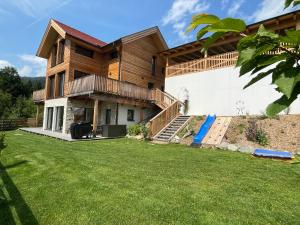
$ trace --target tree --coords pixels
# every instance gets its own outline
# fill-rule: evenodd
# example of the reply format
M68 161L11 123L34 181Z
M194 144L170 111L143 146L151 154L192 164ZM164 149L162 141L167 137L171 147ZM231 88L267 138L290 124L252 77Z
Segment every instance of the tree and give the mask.
M272 76L272 84L277 86L276 90L282 94L280 98L268 106L266 112L268 116L274 116L288 107L295 101L300 93L300 30L286 30L284 35L275 34L274 32L266 30L262 24L255 34L247 35L243 33L246 29L246 25L244 21L240 19L228 18L221 19L214 15L202 14L194 15L187 31L196 30L199 26L204 25L197 32L197 39L201 39L205 34L211 34L204 42L202 51L207 51L208 47L227 33L235 33L240 34L241 38L237 45L237 50L239 54L236 66L240 68L240 77L250 73L253 77L251 81L245 85L244 89L250 86L268 76ZM285 0L285 8L291 5L295 6L300 5L300 0Z
M18 73L16 69L12 67L6 67L2 69L0 69L0 90L7 93L11 94L14 102L18 96L26 96L26 93L24 89L24 86Z

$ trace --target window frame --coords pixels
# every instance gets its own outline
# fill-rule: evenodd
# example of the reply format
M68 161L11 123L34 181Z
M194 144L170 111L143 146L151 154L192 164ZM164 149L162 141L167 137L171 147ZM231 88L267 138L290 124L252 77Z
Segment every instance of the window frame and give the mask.
M133 109L128 109L127 112L127 121L130 122L134 122L135 120L134 121L135 110Z
M94 56L94 52L95 54L94 50L89 49L77 44L75 46L75 53L80 55L83 56L90 58L92 58L93 60Z

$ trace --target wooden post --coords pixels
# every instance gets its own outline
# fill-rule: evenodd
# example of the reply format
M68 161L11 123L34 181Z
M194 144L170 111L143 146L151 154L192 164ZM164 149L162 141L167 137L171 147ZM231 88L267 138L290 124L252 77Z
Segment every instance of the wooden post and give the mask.
M142 107L140 110L140 121L141 123L144 119L144 110Z
M39 121L39 105L35 106L37 107L36 114L36 127L38 127Z
M204 62L204 69L207 69L207 49L204 54L205 61Z
M94 100L94 107L93 122L93 134L96 135L97 127L98 123L98 119L99 105L99 100Z
M169 61L169 57L167 57L166 60L165 74L165 77L168 77L168 73Z
M296 19L296 30L300 30L300 16L298 15Z

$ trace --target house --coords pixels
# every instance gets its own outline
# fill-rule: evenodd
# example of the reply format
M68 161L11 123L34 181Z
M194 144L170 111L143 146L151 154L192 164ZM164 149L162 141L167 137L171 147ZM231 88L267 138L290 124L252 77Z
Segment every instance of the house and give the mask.
M152 136L179 114L179 101L163 92L165 84L165 58L158 53L169 49L158 27L150 28L118 39L110 43L106 43L60 22L52 19L49 23L36 54L39 57L47 59L46 80L45 89L33 92L33 99L36 104L44 104L43 129L55 132L69 133L70 125L75 122L83 121L92 123L95 134L103 124L116 125L129 125L153 118L151 124ZM171 116L165 117L166 111Z
M228 116L244 115L248 114L253 115L260 115L265 112L266 107L281 96L271 85L271 77L266 78L243 91L243 87L250 81L251 77L247 75L239 78L239 68L235 68L235 64L238 56L236 49L237 42L241 37L237 35L229 34L215 43L208 49L207 55L200 52L203 40L196 41L169 49L161 53L166 59L167 64L166 71L165 90L183 102L188 102L189 107L188 112L189 115L203 115L212 114ZM300 10L252 24L247 26L247 35L257 31L258 27L262 24L268 29L272 30L278 33L282 33L287 29L300 29ZM291 105L289 113L300 114L300 97Z
M92 122L94 134L104 124L129 125L150 120L150 134L154 139L160 135L169 140L183 127L188 118L180 118L179 111L184 101L188 106L187 115L204 115L212 113L219 115L230 116L250 114L261 114L270 102L274 101L280 96L270 84L270 77L243 91L243 86L250 80L249 76L239 77L239 69L234 67L238 56L236 45L241 37L235 34L228 34L212 45L206 53L200 52L204 39L169 49L158 27L150 28L118 39L110 43L104 42L55 20L51 20L38 49L37 56L47 59L46 82L45 89L33 92L33 99L36 104L44 104L43 129L55 132L69 133L70 125L74 122L85 121ZM247 26L246 34L250 34L256 31L261 24L278 33L282 33L286 29L300 29L300 10L279 16ZM296 100L291 107L290 113L300 113L300 101ZM177 125L175 130L171 121Z

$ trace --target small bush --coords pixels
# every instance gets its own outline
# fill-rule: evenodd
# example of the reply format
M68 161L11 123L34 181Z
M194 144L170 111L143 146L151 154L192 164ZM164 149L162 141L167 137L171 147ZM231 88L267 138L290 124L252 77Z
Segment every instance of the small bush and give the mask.
M129 126L128 130L128 134L131 136L135 136L141 134L142 130L141 129L141 125L137 124L135 124L130 126Z
M256 142L261 145L264 146L268 144L268 138L266 133L260 128L258 126L255 120L251 120L250 122L249 120L249 125L246 130L246 136L249 141Z
M258 130L258 126L255 120L251 120L250 119L249 124L246 130L246 134L247 140L255 142L256 140L256 134Z
M141 133L142 133L144 138L148 138L149 134L149 130L148 127L147 127L143 125L141 127Z
M5 141L5 133L0 133L0 153L2 153L2 152L6 146Z
M238 130L241 135L244 131L245 129L245 124L239 124L237 127Z
M268 143L268 138L265 132L261 129L259 129L256 134L256 142L261 145L264 146L266 146Z

